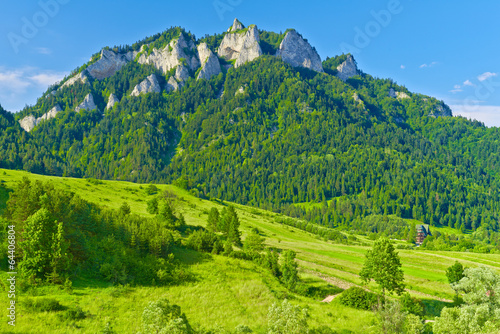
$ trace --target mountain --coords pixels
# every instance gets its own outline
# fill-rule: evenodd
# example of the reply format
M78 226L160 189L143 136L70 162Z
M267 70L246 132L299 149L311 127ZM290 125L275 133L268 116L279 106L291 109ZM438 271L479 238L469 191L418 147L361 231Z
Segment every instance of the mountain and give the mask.
M437 99L412 92L391 80L375 78L359 69L353 55L339 55L322 61L314 47L293 28L280 33L259 30L256 25L245 26L236 19L227 32L198 38L180 27L174 27L129 46L106 47L62 81L51 86L35 104L14 115L3 112L0 158L0 167L23 169L40 174L149 182L174 182L201 197L218 198L281 212L326 226L373 231L373 227L364 226L363 218L372 215L392 215L465 230L474 230L481 226L496 232L499 228L499 129L487 128L479 122L453 117L450 108Z

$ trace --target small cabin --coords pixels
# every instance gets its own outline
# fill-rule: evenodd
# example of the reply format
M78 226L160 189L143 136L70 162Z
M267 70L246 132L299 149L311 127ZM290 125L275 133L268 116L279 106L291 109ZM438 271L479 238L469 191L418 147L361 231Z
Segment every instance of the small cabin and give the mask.
M421 245L427 236L432 235L428 224L418 224L420 225L416 225L416 232L417 234L416 239L416 243L419 247Z

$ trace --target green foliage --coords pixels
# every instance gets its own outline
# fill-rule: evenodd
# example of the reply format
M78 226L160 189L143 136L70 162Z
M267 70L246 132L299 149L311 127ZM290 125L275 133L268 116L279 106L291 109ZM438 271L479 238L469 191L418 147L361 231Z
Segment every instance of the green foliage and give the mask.
M181 312L181 308L177 305L172 304L165 298L149 303L144 309L142 316L142 325L141 334L189 334L194 333L184 313Z
M265 239L256 233L251 233L245 238L244 243L244 249L245 251L254 252L260 252L264 249L264 245Z
M353 286L342 292L338 298L340 303L343 305L363 310L370 310L377 304L378 300L376 295L361 288Z
M207 229L212 232L217 232L218 230L220 216L219 212L217 208L213 207L214 208L211 208L209 213L207 225Z
M347 58L350 54L342 54L342 55L330 58L331 57L327 57L325 61L322 63L324 71L327 73L331 75L336 75L338 71L337 72L337 67L343 63Z
M52 298L48 298L44 297L45 298L25 298L23 302L24 306L29 310L33 312L53 312L62 311L67 308L62 305L56 300Z
M456 291L463 293L463 299L465 303L461 307L447 308L443 309L440 317L436 319L434 326L434 333L438 334L443 333L489 333L500 327L500 314L498 311L500 308L500 275L491 269L486 267L478 267L476 268L466 268L463 273L464 277L459 281L451 285Z
M403 333L408 334L423 334L425 331L425 327L423 322L420 317L414 314L407 314L405 318L404 324L403 327Z
M389 334L398 334L403 333L403 329L405 325L406 315L404 312L402 312L400 303L396 301L386 301L384 306L379 306L376 310L376 314L378 321L378 325L380 333Z
M87 316L86 312L83 311L81 307L77 306L74 306L67 309L59 315L62 320L65 321L71 321L82 320L86 318Z
M220 252L220 241L217 235L212 232L204 230L198 230L189 235L186 241L187 246L193 249L201 252L205 252L209 253L216 250L216 254Z
M178 275L184 275L174 262L170 251L178 241L177 233L167 228L164 223L155 219L147 219L130 213L130 206L120 212L104 210L83 200L73 193L55 189L51 183L32 182L24 178L11 195L4 214L7 222L15 225L17 231L22 231L23 241L19 243L18 253L19 271L33 283L45 281L70 287L69 274L77 271L81 271L116 284L155 284L166 285L176 281ZM7 240L3 240L3 248Z
M464 276L464 268L462 264L457 261L456 260L455 264L447 268L446 273L447 278L449 283L452 284L458 283Z
M401 262L397 252L396 253L392 242L386 238L379 238L374 244L372 250L369 250L366 255L366 259L360 274L361 279L365 282L369 282L373 279L379 286L382 290L382 294L384 295L386 290L389 292L396 292L399 296L404 290L404 274L401 268Z
M147 202L147 212L151 214L155 215L159 213L159 205L158 200L156 197L151 199Z
M305 334L309 333L309 327L307 322L308 314L307 309L303 309L298 306L295 306L285 299L281 304L274 303L269 309L268 314L268 329L267 334Z
M283 283L290 291L294 291L299 280L297 267L299 267L295 261L296 253L291 250L286 250L283 254L282 264L281 269L282 275L281 279Z
M402 298L400 300L402 311L411 314L421 317L424 315L424 308L423 304L421 300L415 297L410 297L412 296L408 293L403 293Z

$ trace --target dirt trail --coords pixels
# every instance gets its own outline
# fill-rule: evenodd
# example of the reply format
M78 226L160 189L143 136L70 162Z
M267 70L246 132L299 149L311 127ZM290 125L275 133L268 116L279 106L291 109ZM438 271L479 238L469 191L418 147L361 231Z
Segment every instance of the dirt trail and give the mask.
M353 286L359 287L367 291L373 292L367 288L345 280L335 277L329 276L320 272L313 270L303 268L304 272L311 274L333 285L343 289L347 289ZM428 294L418 291L407 289L404 290L410 293L424 298L432 299L444 302L452 303L454 301L447 299L441 298ZM329 301L325 300L333 296L329 296L323 301L327 302L331 302L337 295ZM351 274L359 278L359 275ZM307 262L306 260L301 262Z

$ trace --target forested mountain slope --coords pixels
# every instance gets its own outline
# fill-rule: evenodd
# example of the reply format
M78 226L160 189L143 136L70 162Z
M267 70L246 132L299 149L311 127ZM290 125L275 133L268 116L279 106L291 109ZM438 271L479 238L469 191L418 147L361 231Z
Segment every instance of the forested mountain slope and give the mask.
M451 110L441 101L409 91L391 80L374 78L358 69L351 55L343 55L327 59L319 64L317 51L297 32L289 30L279 34L260 30L254 25L247 27L236 21L227 32L199 39L183 29L176 27L128 46L105 48L63 81L52 86L35 104L14 115L0 110L0 167L23 169L41 174L150 182L175 182L200 196L218 198L268 209L307 219L328 226L366 229L363 219L373 214L392 215L465 230L474 230L481 226L488 231L499 231L499 130L460 118L451 117Z

